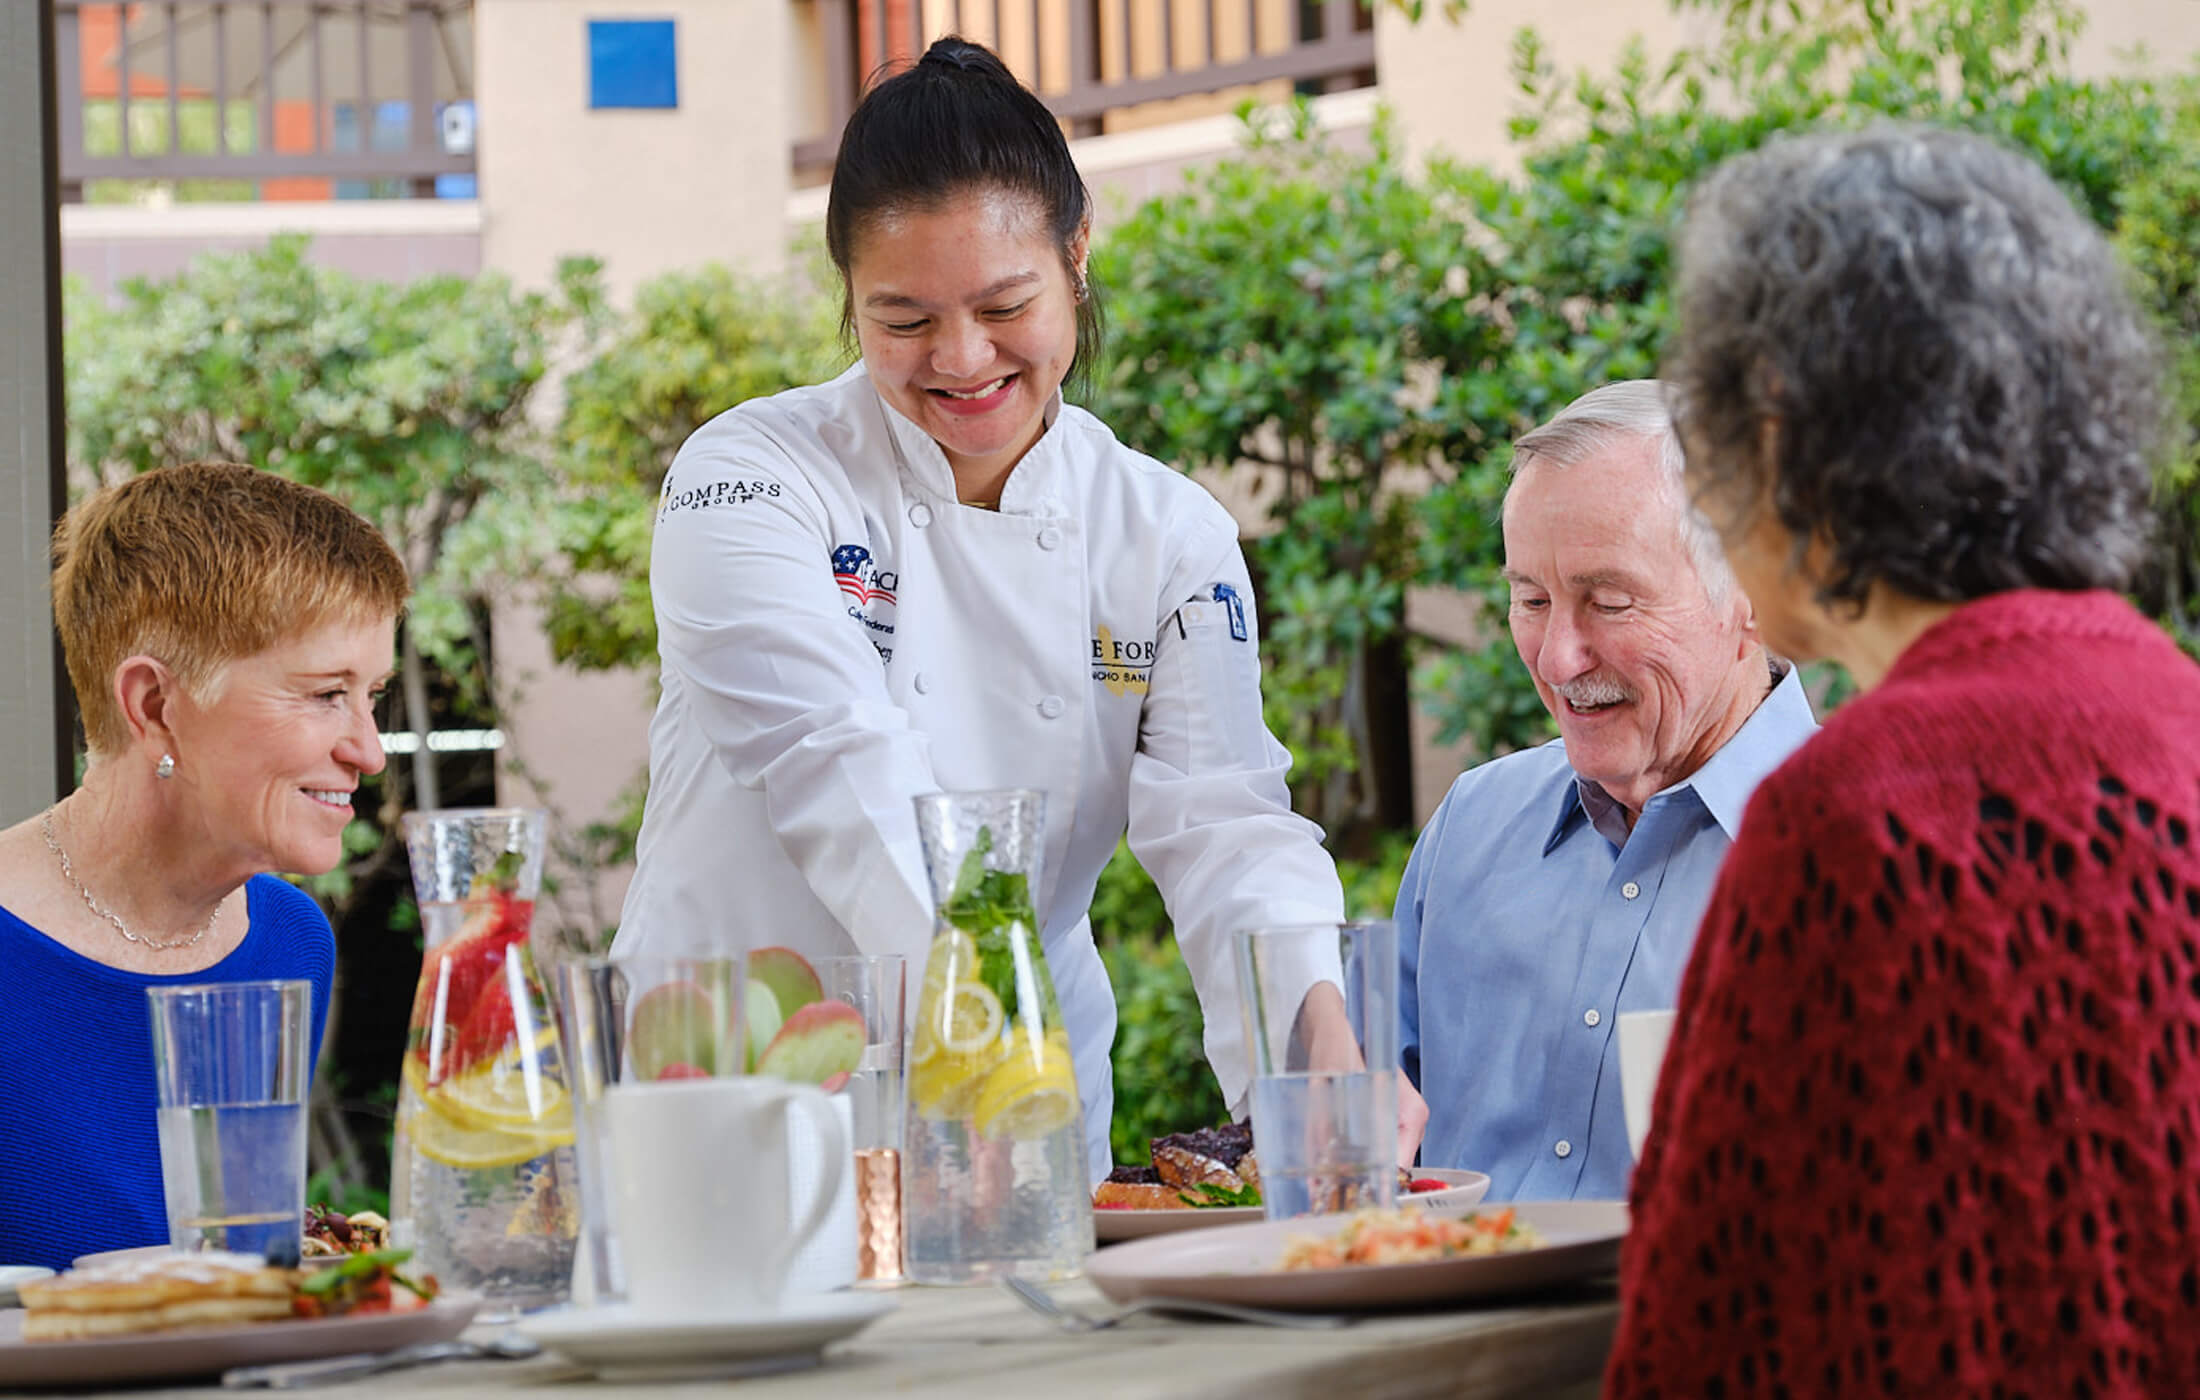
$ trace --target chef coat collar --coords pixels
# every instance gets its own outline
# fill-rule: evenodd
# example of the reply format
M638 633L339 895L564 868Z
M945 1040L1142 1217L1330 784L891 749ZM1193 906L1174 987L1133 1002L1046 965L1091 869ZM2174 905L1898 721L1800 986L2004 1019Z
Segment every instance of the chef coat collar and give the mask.
M1056 430L1064 400L1058 388L1046 405L1041 436L1012 471L1005 484L998 511L1003 514L1051 514L1049 487L1063 452L1065 434ZM947 503L959 500L951 470L937 441L895 408L872 388L906 473L927 493ZM867 377L867 367L860 360L847 373Z

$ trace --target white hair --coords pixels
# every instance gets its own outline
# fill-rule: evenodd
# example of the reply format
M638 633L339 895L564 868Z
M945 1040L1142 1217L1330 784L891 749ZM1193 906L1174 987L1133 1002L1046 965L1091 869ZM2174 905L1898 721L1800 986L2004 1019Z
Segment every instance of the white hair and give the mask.
M1667 384L1650 378L1606 383L1575 400L1553 418L1514 441L1513 486L1531 456L1562 468L1577 465L1620 439L1642 440L1656 445L1665 502L1673 513L1680 541L1713 604L1723 605L1734 596L1737 586L1714 526L1694 505L1685 480L1685 459L1669 407Z

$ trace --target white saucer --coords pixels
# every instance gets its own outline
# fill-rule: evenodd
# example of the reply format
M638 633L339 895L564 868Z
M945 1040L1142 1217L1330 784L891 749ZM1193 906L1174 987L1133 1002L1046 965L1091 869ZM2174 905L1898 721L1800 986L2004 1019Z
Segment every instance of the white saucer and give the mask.
M18 1285L53 1276L55 1270L42 1266L20 1265L0 1265L0 1307L14 1307L20 1305L16 1290Z
M772 1312L706 1316L647 1315L626 1304L556 1310L523 1317L514 1326L524 1335L609 1380L669 1379L748 1374L796 1369L818 1364L825 1344L858 1331L897 1306L892 1296L874 1292L839 1292L792 1298Z

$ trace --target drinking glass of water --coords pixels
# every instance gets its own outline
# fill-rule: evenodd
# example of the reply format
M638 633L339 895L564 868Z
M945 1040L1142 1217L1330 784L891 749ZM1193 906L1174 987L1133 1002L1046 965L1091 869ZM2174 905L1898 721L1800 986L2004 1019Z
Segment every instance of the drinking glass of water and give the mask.
M1265 1213L1272 1220L1393 1205L1397 1186L1398 961L1395 928L1388 920L1239 931L1234 941L1241 1007L1254 1073L1251 1102L1255 1146Z
M825 999L851 1004L863 1017L866 1041L860 1065L839 1091L850 1099L858 1237L858 1279L873 1282L897 1281L901 1275L900 1160L904 1123L905 960L900 954L826 957L816 963Z
M180 1250L224 1250L264 1255L272 1244L295 1252L302 1237L306 1152L306 1098L310 1072L311 985L302 979L148 988L163 1179L172 1246Z

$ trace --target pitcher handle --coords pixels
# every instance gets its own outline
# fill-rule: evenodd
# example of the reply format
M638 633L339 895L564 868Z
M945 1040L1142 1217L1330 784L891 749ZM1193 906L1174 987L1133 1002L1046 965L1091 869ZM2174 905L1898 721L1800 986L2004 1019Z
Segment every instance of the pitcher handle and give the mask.
M810 1116L825 1159L825 1168L818 1176L819 1185L810 1208L802 1213L777 1260L774 1273L784 1280L797 1257L821 1231L840 1194L845 1175L851 1171L852 1149L846 1128L830 1097L815 1088L801 1088L787 1097L786 1106L790 1117L798 1111ZM792 1140L791 1121L788 1136Z

